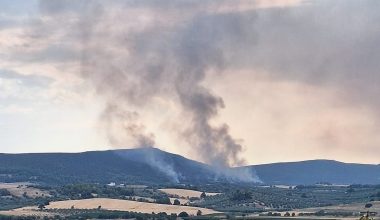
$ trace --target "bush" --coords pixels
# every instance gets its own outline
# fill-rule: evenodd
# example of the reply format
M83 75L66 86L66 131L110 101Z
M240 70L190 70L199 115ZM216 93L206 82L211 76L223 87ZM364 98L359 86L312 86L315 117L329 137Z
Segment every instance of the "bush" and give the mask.
M0 189L0 196L9 196L12 194L6 189Z
M173 205L180 205L180 201L177 199L176 198L173 202Z
M163 204L171 204L170 198L165 196L166 197L160 197L156 198L156 203Z
M183 212L179 213L178 217L189 217L188 213L186 212Z

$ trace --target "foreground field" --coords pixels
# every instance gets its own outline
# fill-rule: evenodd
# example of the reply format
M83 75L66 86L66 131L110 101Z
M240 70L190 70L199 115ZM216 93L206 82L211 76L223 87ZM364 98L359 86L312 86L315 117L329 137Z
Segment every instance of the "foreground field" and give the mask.
M157 213L161 212L165 212L169 214L174 213L178 214L184 211L191 215L195 215L199 209L203 215L208 214L218 213L219 212L209 209L186 206L167 205L161 204L149 203L115 199L101 198L92 198L94 199L74 200L61 201L55 202L51 202L50 205L46 206L46 209L71 209L72 207L76 209L96 209L100 206L104 210L127 211L133 212L150 213L154 212ZM0 212L0 214L11 215L38 215L41 213L37 211L37 207L27 207L23 208Z
M196 197L200 197L202 193L201 191L190 190L184 189L166 188L164 189L158 189L161 191L169 195L171 195L178 196L184 198ZM206 191L206 195L208 196L211 196L216 195L221 193L207 193Z

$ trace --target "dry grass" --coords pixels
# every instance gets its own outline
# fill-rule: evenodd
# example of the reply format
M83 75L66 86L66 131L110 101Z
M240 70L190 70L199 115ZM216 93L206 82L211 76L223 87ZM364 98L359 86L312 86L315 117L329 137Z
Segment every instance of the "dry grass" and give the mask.
M216 211L209 209L187 206L168 205L151 203L140 202L125 200L102 198L94 198L92 199L76 200L72 200L52 202L45 208L50 209L71 209L72 205L76 209L97 209L100 205L102 210L126 211L146 213L150 213L154 212L157 213L161 212L165 212L169 214L174 213L178 214L183 211L184 211L191 215L195 215L199 209L203 215L216 213L220 213ZM47 212L42 212L38 210L36 206L31 206L5 211L0 211L0 214L4 215L21 216L53 216L57 213Z
M30 183L22 182L18 182L20 183L0 183L0 189L6 189L14 196L18 197L22 197L25 195L24 194L28 197L32 198L41 197L50 197L51 195L46 191L35 188L30 185Z
M190 190L182 189L166 188L168 189L158 189L161 191L169 195L172 195L177 196L183 198L197 197L199 198L202 193L201 191ZM206 195L209 196L211 196L216 195L221 193L207 193L206 191Z
M219 212L209 209L186 206L167 205L161 204L150 203L140 202L125 200L114 199L102 198L95 198L91 199L77 200L72 200L53 202L45 208L50 209L70 209L73 205L75 209L95 209L101 206L101 208L106 210L129 211L145 213L150 213L154 212L157 213L161 212L172 213L176 213L178 214L183 211L195 215L199 209L204 214L208 214L217 213Z

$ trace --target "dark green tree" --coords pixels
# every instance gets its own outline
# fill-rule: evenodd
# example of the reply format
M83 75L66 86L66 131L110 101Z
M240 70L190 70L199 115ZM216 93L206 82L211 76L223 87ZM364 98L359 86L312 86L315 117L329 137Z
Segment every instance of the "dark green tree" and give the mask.
M176 198L173 202L173 205L180 205L180 201L177 199Z
M200 196L200 198L204 199L205 197L206 199L206 194L207 193L203 192L202 193Z
M41 210L45 209L45 205L43 204L39 204L38 207L39 210Z
M179 213L178 217L189 217L188 213L186 212L183 212Z

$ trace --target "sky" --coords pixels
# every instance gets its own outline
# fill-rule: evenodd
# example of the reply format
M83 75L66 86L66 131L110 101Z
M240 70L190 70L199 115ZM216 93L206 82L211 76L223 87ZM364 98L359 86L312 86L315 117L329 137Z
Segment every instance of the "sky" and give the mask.
M376 0L184 0L177 1L119 0L102 1L76 0L0 0L0 152L7 153L34 152L75 152L152 146L210 164L234 166L315 159L330 159L349 162L380 164L380 158L380 109L380 12L380 2Z

